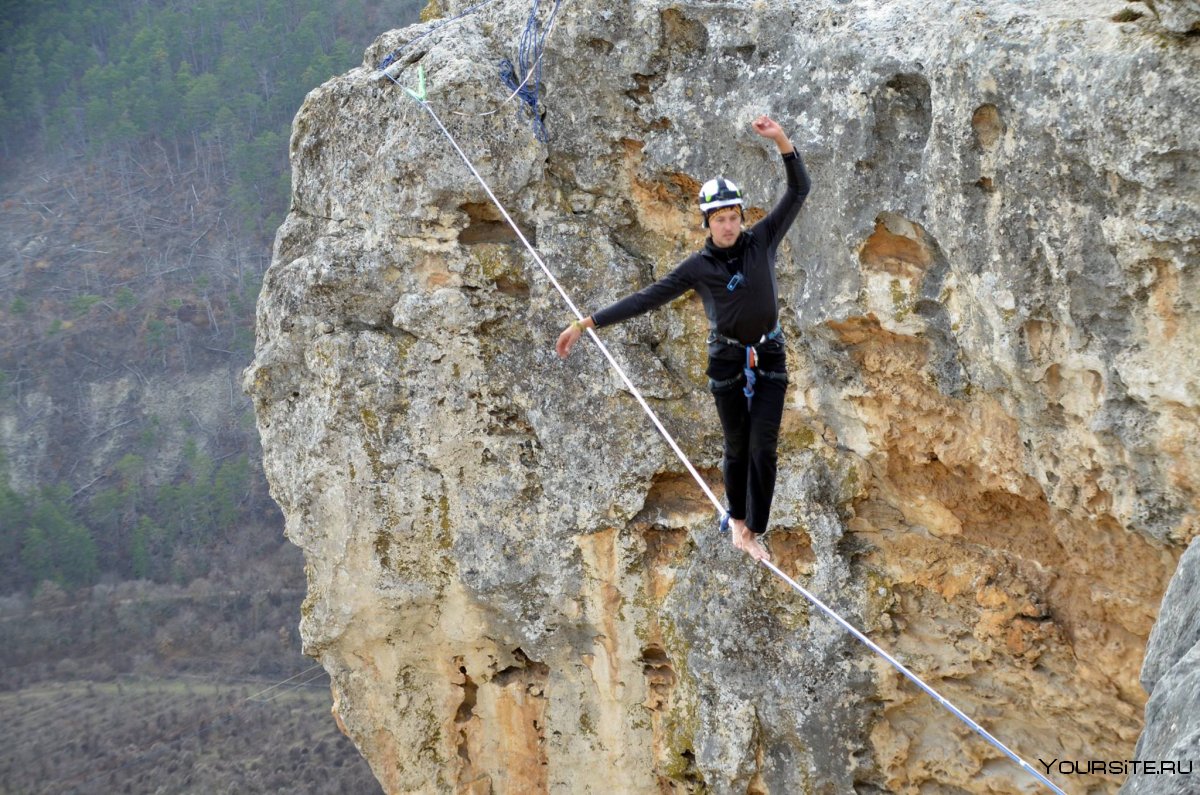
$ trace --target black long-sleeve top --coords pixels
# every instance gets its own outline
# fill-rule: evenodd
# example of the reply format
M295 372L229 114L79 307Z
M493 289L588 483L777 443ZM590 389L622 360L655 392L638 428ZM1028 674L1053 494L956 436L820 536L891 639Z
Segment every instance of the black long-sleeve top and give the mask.
M725 249L717 248L710 237L702 250L691 255L658 281L592 314L596 328L611 325L655 309L693 289L700 293L712 332L752 345L776 327L778 319L775 261L776 249L796 217L810 190L811 183L801 157L795 151L782 155L787 183L784 194L764 218L742 233L733 246ZM727 288L732 276L740 271L744 274L744 282L732 292Z

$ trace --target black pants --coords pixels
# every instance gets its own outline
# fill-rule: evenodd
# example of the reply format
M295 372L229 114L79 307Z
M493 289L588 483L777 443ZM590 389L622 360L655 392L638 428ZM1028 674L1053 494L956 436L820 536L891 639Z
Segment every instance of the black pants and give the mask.
M743 390L746 381L742 378L732 384L712 389L724 434L723 476L730 517L745 521L751 532L762 533L767 529L775 485L777 468L777 447L787 385L780 362L772 362L772 377L757 376L754 397L749 410ZM710 362L710 374L715 370Z

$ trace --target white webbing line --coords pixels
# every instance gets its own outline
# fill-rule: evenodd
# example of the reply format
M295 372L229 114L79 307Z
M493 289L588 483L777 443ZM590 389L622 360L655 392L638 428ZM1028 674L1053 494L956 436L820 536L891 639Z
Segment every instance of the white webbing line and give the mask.
M886 661L984 739L1058 795L1067 794L1025 761L910 670L770 561L762 560L761 563L826 615ZM428 112L497 208L514 231L578 320L584 321L583 315L535 250L427 101L412 97ZM720 514L726 513L724 507L664 426L633 383L592 328L586 328L587 332L681 461Z
M639 391L592 328L586 328L587 332L673 450L720 514L726 511L719 500L662 423ZM582 323L584 316L532 246L429 104L423 101L418 102L426 109L495 205L515 232L577 319Z
M828 617L840 625L861 642L889 663L898 671L924 691L950 712L968 725L971 729L1052 790L1060 795L1067 795L1050 780L1034 768L919 677L819 599L781 570L772 562L765 560L760 562L802 595Z

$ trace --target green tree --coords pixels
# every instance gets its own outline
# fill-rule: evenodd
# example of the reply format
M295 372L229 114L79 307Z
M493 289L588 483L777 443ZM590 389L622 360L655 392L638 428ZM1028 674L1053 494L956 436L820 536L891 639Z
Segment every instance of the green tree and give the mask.
M120 459L115 466L121 478L126 493L140 491L141 482L145 469L145 458L135 454L127 454Z
M112 528L111 535L122 557L128 553L128 547L132 542L129 529L150 506L145 505L144 489L145 459L141 456L131 453L124 456L115 465L121 480L119 495L119 505L115 514L116 526Z
M0 92L0 142L3 146L5 156L9 154L15 143L11 133L16 127L21 118L15 109L10 106L10 101L5 97L4 92Z
M182 107L183 122L187 129L202 135L212 129L223 102L220 85L216 76L211 73L207 73L195 77L185 74L181 84L186 81L187 88L183 96Z
M50 551L50 577L42 576L44 571L38 572L37 579L51 579L66 587L79 587L94 582L99 573L96 544L87 529L80 524L71 505L69 488L60 485L42 489L30 518L31 531L36 545L31 554L36 565L44 567L43 538ZM31 539L27 532L27 542Z
M28 527L25 531L20 555L21 563L25 570L26 577L34 582L54 579L56 575L54 563L54 553L52 545L46 533L37 527Z
M214 463L211 457L201 449L199 444L194 439L190 439L184 444L183 459L194 482L207 482L211 480L214 470Z
M142 516L135 526L131 535L131 548L130 552L131 574L136 579L149 579L153 575L151 551L152 541L161 534L154 526L152 520L148 517Z
M116 307L120 310L128 310L137 305L138 299L135 293L127 287L123 287L117 292L115 300Z
M128 110L121 106L118 94L121 84L121 78L115 66L110 64L92 66L85 71L80 81L83 93L85 126L88 132L88 141L94 150L99 148L112 140L112 130L118 126L122 116Z
M49 110L44 93L45 76L35 43L31 38L25 38L16 45L8 63L11 72L7 102L11 103L18 117L33 123L36 133L44 133Z
M57 94L69 88L76 75L81 73L91 66L95 57L93 51L75 47L62 32L58 32L43 42L43 49L50 54L45 60L43 75L46 90Z
M161 350L167 346L168 342L168 337L167 335L168 327L165 322L154 317L148 317L145 324L146 340L151 349L156 351Z
M212 492L216 515L215 520L217 528L223 531L234 530L239 516L241 502L247 491L250 470L248 459L243 455L232 460L224 462L218 470L214 479Z
M99 575L96 544L87 529L81 525L72 523L61 527L61 535L54 539L55 556L61 584L67 587L78 587L93 584Z
M26 501L12 488L5 458L0 451L0 576L13 587L28 582L27 573L20 568L25 565L21 556L25 537L25 530L28 524L28 507Z
M169 126L170 121L164 117L170 106L163 107L174 88L174 74L170 67L162 31L150 24L137 31L118 65L118 72L128 90L121 93L122 103L139 137L156 134L164 125Z
M58 102L49 115L46 142L51 148L70 151L75 149L78 143L85 140L82 118L81 105L77 92L73 86L69 86L60 96Z

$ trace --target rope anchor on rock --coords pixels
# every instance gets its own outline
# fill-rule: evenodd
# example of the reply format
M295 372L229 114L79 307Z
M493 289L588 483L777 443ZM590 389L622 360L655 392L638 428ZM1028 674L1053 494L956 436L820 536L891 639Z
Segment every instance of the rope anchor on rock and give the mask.
M418 65L417 78L418 82L416 91L404 86L404 90L415 100L420 103L424 103L427 97L425 75L423 66Z

